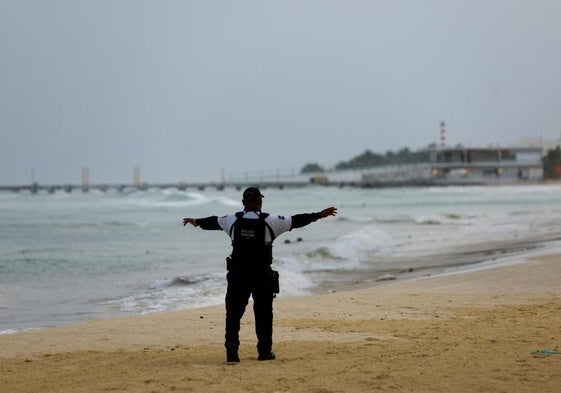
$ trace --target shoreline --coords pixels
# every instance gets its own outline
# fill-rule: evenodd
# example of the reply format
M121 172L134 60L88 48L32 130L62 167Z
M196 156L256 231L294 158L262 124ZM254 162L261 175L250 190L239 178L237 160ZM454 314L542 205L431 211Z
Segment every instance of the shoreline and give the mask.
M485 270L513 264L526 263L528 259L553 254L561 254L561 234L555 233L546 237L542 236L513 241L494 241L464 247L462 251L452 254L438 254L419 257L421 260L433 262L416 267L382 270L369 269L364 271L354 279L338 282L326 282L315 288L310 295L318 295L343 291L347 292L379 285L390 281L421 280L450 275L461 275L476 271ZM370 278L361 278L362 274ZM446 264L440 261L449 261ZM402 260L399 264L404 264Z
M1 391L28 392L166 391L253 392L261 391L320 392L420 391L448 392L452 385L456 391L557 391L561 378L560 355L531 354L535 350L561 350L561 252L553 247L539 255L513 256L511 263L450 275L437 275L424 279L391 280L372 286L327 294L280 298L275 301L274 349L278 360L260 363L256 359L252 312L249 306L242 322L240 355L242 362L236 365L226 365L223 344L223 305L202 308L96 320L74 325L41 329L0 336Z
M552 253L561 253L561 234L551 234L547 236L530 237L513 241L496 241L467 245L460 251L453 254L439 254L423 256L418 259L426 262L413 268L404 268L389 270L366 269L362 271L349 272L349 276L339 281L326 281L311 289L308 294L295 296L279 296L276 301L286 298L315 296L339 292L349 292L376 286L395 281L420 280L449 275L464 274L474 271L484 270L516 263L525 263L526 259L536 256L545 255ZM158 313L187 311L200 309L201 307L178 309L135 314L122 314L71 322L59 325L34 327L19 329L7 329L0 331L0 336L22 333L39 330L69 326L108 319L134 317ZM217 304L203 307L223 307L223 302Z

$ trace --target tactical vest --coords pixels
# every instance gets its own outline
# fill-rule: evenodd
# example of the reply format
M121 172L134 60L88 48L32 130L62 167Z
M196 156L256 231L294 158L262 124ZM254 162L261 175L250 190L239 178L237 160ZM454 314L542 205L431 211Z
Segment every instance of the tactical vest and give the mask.
M274 239L274 234L272 228L265 222L265 218L269 215L266 213L259 213L259 218L255 219L243 218L244 212L235 213L237 218L232 226L230 232L231 238L233 234L232 245L233 249L231 257L235 268L242 270L259 271L263 271L268 269L272 262L272 243ZM265 239L265 232L267 229L270 233L271 241L266 244Z

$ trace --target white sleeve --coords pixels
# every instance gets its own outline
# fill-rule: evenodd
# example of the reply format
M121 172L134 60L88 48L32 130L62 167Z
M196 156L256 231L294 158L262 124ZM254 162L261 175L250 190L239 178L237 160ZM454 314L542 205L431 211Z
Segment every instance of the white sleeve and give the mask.
M232 226L236 220L237 218L235 215L231 214L230 215L222 216L223 217L218 217L218 224L227 235L230 236L230 231Z
M274 234L275 238L276 238L283 233L291 229L292 221L292 217L290 216L268 215L265 220L272 230Z

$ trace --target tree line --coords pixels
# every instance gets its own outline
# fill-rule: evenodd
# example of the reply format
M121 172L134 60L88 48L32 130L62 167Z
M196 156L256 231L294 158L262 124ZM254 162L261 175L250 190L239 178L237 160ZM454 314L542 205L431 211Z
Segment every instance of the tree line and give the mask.
M549 179L561 179L561 150L560 146L557 146L556 149L550 150L547 152L543 159L544 169L544 178Z
M371 150L367 150L361 154L354 157L348 161L343 161L336 164L334 168L336 170L340 170L359 169L378 166L382 166L413 163L429 163L429 154L428 150L424 151L418 151L414 152L406 147L396 152L392 151L388 151L384 154L372 152ZM307 163L301 170L301 174L320 173L324 173L327 169L316 163ZM429 148L435 147L433 144Z

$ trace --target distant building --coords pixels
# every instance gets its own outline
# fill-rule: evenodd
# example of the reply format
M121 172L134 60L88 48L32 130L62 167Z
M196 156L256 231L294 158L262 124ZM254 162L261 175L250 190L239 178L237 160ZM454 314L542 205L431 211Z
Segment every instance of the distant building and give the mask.
M487 183L488 182L504 182L535 181L543 179L542 149L538 147L515 147L511 148L450 148L433 151L432 174L435 179L470 181Z
M561 138L555 140L551 139L535 138L523 138L519 140L519 146L532 147L540 147L542 150L542 155L546 155L549 150L554 150L558 147L561 147Z
M387 167L372 168L362 173L362 185L367 186L408 185L428 185L509 184L527 182L540 182L543 178L542 147L484 148L454 147L427 150L428 162L423 163L398 165Z

